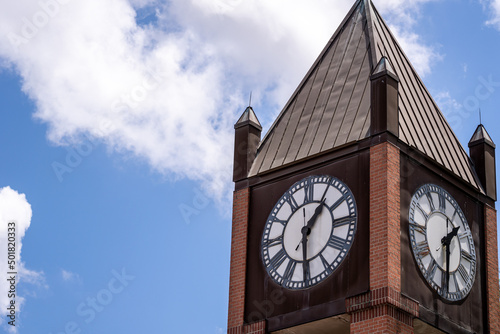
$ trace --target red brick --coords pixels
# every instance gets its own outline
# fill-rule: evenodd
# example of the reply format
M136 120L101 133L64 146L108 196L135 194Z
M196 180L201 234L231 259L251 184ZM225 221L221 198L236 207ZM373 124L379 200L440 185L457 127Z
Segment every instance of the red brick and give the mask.
M495 209L485 205L485 213L484 211L485 221L486 261L486 281L487 283L486 294L488 310L488 321L490 333L496 334L500 333L500 299L499 288L498 265L497 229L497 213Z
M246 188L234 192L233 197L233 209L232 232L230 273L229 294L228 317L228 334L248 334L243 332L244 314L245 287L246 265L247 240L249 205L249 200L250 190Z
M371 290L383 287L391 287L400 292L401 286L400 231L400 152L398 148L389 143L383 143L371 148L370 153L370 286Z

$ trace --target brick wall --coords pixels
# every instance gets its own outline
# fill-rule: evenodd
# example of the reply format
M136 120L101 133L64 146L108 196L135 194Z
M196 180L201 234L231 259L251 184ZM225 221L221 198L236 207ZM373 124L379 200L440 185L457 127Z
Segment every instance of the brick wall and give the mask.
M370 154L370 286L371 290L383 287L391 287L399 292L401 288L400 230L400 152L398 148L387 142L371 147Z
M247 236L248 226L249 202L250 191L248 187L234 192L233 197L232 239L231 244L230 282L229 287L228 325L228 333L233 334L238 334L242 333L242 327L244 320L245 281L246 271Z
M500 306L499 285L498 264L497 229L497 214L495 209L485 205L485 230L486 252L486 268L487 292L488 312L489 332L497 334L500 333Z
M375 318L372 318L368 320L355 323L351 323L351 333L364 334L385 334L389 333L408 334L413 334L413 327L402 322L398 320L392 315L383 315Z
M262 322L259 322L247 325L242 325L234 327L228 329L228 334L265 334L266 332L266 322L264 321L260 321Z
M244 327L244 334L265 334L266 332L265 324L266 325L265 321L261 321L261 322L251 324Z

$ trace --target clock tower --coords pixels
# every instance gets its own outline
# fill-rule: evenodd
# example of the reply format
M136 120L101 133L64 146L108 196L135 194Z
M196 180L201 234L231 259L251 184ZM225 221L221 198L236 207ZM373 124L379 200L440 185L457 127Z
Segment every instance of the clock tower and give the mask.
M248 107L235 125L233 227L232 231L228 334L296 333L300 334L347 333L500 333L500 306L497 245L495 144L483 125L479 125L469 143L469 155L464 149L388 27L370 0L357 0L320 55L263 138L261 125L253 109Z

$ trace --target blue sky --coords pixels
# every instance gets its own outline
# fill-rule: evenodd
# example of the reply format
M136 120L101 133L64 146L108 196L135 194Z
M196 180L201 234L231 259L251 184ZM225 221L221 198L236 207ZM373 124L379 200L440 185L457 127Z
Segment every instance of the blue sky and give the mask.
M253 91L253 106L266 130L350 8L353 0L324 1L206 0L187 1L119 0L108 1L88 0L24 0L17 3L0 3L0 179L5 209L16 202L17 214L27 216L31 207L31 219L19 219L19 229L26 233L17 246L22 246L18 295L24 299L15 324L18 333L155 333L226 333L230 250L233 124L248 102L249 91ZM500 143L500 42L500 1L395 0L375 2L465 147L479 121L477 109L481 107L484 124L495 142ZM5 319L6 286L0 285L1 331L12 330Z

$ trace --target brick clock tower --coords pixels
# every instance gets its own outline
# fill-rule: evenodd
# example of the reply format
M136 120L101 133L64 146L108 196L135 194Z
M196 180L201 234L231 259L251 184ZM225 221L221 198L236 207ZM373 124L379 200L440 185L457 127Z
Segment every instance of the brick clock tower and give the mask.
M495 145L483 125L479 125L469 142L469 156L463 148L396 40L370 0L358 0L324 49L265 136L261 139L262 128L252 108L248 107L235 125L234 196L228 328L230 334L284 333L307 334L340 333L500 333L496 200Z

